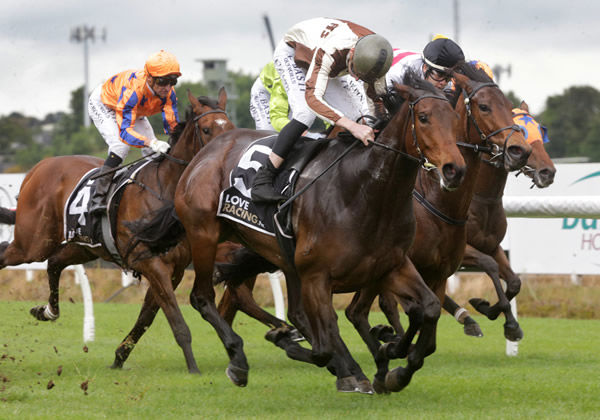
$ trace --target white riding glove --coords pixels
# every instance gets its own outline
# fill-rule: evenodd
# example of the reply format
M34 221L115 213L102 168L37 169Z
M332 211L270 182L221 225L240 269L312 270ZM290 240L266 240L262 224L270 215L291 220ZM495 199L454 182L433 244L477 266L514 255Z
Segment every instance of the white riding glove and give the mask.
M153 139L150 144L149 146L154 152L161 153L166 153L170 150L170 146L167 142L158 140L157 139Z

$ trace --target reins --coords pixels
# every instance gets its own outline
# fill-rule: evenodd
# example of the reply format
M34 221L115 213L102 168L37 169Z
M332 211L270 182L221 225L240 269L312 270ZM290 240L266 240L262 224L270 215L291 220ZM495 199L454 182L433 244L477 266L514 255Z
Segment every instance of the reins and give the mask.
M500 128L486 135L480 128L471 110L471 100L476 93L481 89L485 87L499 87L494 83L488 82L478 85L469 95L464 88L462 89L467 116L467 124L466 131L468 136L469 128L469 123L472 123L484 144L484 145L466 143L464 142L457 142L457 146L470 149L477 153L488 153L493 156L490 160L482 159L482 161L496 167L502 163L498 161L493 160L505 154L508 141L514 132L522 130L519 126L513 125ZM468 219L461 220L450 217L440 211L420 193L415 189L413 193L414 198L428 211L449 225L464 226ZM498 154L499 148L497 145L489 145L489 138L506 130L512 130L505 139L502 152Z
M395 153L420 165L427 171L435 168L435 165L431 164L423 154L418 144L416 132L414 106L421 100L427 98L437 99L447 101L449 100L445 97L431 94L424 94L413 101L409 103L409 120L412 120L411 129L412 131L413 143L420 156L418 158L396 148L380 143L375 140L368 140L369 143ZM349 146L329 165L318 175L284 202L279 208L279 212L292 203L296 198L302 194L321 177L334 166L357 145L359 144L359 140L355 138L355 141ZM362 117L368 119L377 119L369 115Z

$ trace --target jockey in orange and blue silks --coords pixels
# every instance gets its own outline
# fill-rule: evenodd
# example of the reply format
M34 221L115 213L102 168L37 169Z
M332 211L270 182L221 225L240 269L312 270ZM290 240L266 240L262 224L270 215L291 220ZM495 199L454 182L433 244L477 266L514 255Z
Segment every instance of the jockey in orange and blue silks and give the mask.
M178 123L177 100L174 88L170 86L168 94L165 98L158 97L151 88L148 83L146 70L137 71L133 70L128 70L113 76L102 85L101 101L109 108L115 111L121 141L131 146L138 147L146 147L146 136L135 130L136 120L141 117L150 116L162 112L165 134L173 131Z
M167 153L170 147L168 143L157 139L147 117L162 112L164 129L166 133L172 132L178 124L177 100L174 88L181 74L178 61L172 54L162 50L148 57L143 70L129 70L116 74L93 90L88 101L89 115L109 147L109 153L99 174L108 173L111 169L120 165L127 155L130 147L149 148L149 153ZM113 175L108 175L98 177L91 201L90 213L103 213L106 209L105 199Z

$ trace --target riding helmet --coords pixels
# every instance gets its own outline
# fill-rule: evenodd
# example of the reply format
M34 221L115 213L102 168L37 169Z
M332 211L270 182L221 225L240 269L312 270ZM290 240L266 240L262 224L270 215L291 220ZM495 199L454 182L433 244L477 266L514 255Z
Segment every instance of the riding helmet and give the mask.
M161 49L160 51L151 55L147 60L145 64L145 69L146 73L153 77L161 77L169 75L176 75L177 77L181 76L180 67L176 57L172 54Z
M371 82L385 75L389 69L391 65L393 57L393 51L391 45L383 36L376 34L371 34L360 38L355 45L352 61L350 64L352 72L362 80L367 82Z
M464 60L465 58L463 51L455 42L447 38L440 37L428 43L425 47L422 54L423 59L427 65L437 70L444 72L448 71L459 62Z

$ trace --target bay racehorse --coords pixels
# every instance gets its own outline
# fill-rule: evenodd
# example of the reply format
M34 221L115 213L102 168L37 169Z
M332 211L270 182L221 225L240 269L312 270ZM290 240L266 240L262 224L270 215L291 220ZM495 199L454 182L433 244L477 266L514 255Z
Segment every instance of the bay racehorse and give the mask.
M505 253L500 245L506 233L507 221L502 202L504 190L508 174L504 168L497 165L492 161L485 159L480 172L472 202L469 208L467 227L467 245L462 263L465 267L481 269L491 278L499 301L493 305L483 299L475 298L469 300L474 308L492 320L496 319L500 313L504 313L506 321L504 325L504 336L511 341L518 341L523 337L523 333L510 308L510 300L516 296L520 289L521 281L511 268ZM553 183L556 169L543 144L545 135L540 124L529 115L529 108L523 101L518 109L513 110L514 118L517 124L524 114L528 122L527 129L539 131L528 133L527 141L533 149L525 167L520 171L532 179L533 185L544 189ZM444 308L458 319L467 311L449 298L444 299ZM471 323L465 323L465 333L472 336L479 328L473 319ZM503 290L500 278L506 282L506 291Z
M334 370L338 380L338 388L357 391L356 380L366 378L341 339L331 300L332 293L355 291L373 282L392 291L410 313L420 314L412 318L421 334L409 356L410 372L422 367L424 357L430 352L436 322L441 309L439 300L425 284L406 255L414 236L414 219L411 197L418 168L425 165L439 174L438 188L455 189L464 176L464 160L457 148L458 118L445 97L429 84L413 78L396 88L405 101L379 136L377 142L364 149L341 139L328 141L316 159L308 163L298 183L299 190L318 175L347 149L345 156L293 202L292 218L296 241L296 250L291 263L287 261L274 238L217 216L219 194L229 185L229 174L251 142L264 136L261 132L239 129L221 135L196 156L181 178L176 191L175 207L185 229L196 274L190 301L215 328L230 355L243 352L241 339L218 314L214 301L212 275L217 243L229 239L243 243L283 270L288 284L289 309L288 316L310 342L312 362L322 367L336 358ZM346 380L354 384L346 387Z
M410 258L425 282L442 302L444 301L446 281L459 267L463 257L467 235L467 216L477 181L480 177L481 151L497 150L496 160L500 161L503 170L517 170L525 165L531 150L518 126L513 123L510 103L501 91L483 71L477 71L466 62L455 69L454 80L458 96L453 100L461 122L461 150L467 166L464 180L457 189L451 191L439 190L438 185L439 181L436 175L420 169L412 199L416 218L416 230L415 241L409 252ZM376 296L375 291L360 290L346 310L346 314L374 355L382 351L388 356L398 352L398 347L406 345L405 333L398 322L397 305L389 292L379 292L380 303L389 320L400 334L381 348L374 342L368 323L368 314L373 300ZM380 392L393 391L404 385L402 376L396 379L393 371L385 377L376 376L376 390ZM385 379L385 390L381 385Z
M188 163L196 153L217 135L234 127L225 112L227 96L223 87L219 92L219 101L205 97L196 98L188 92L191 107L187 121L180 123L170 138L171 149L168 154L160 157L141 169L134 181L125 187L116 217L115 245L120 254L122 268L135 271L147 278L150 288L146 299L157 303L155 314L159 307L163 310L178 344L182 348L189 373L199 373L191 348L191 334L178 306L173 292L172 278L181 278L190 258L185 244L179 244L166 253L142 260L136 256L146 253L151 253L145 245L133 239L129 227L129 223L152 216L157 211L172 202L177 182ZM80 264L99 258L111 261L111 255L101 247L92 248L75 243L65 241L63 229L63 217L66 200L75 186L84 174L102 164L102 160L89 156L63 156L44 159L28 172L22 184L17 204L14 237L13 242L0 244L0 268L25 263L48 260L47 270L50 292L48 304L32 308L31 314L42 322L59 318L59 283L61 271L69 265ZM114 367L122 366L120 353L129 354L137 331L132 331L117 349Z

